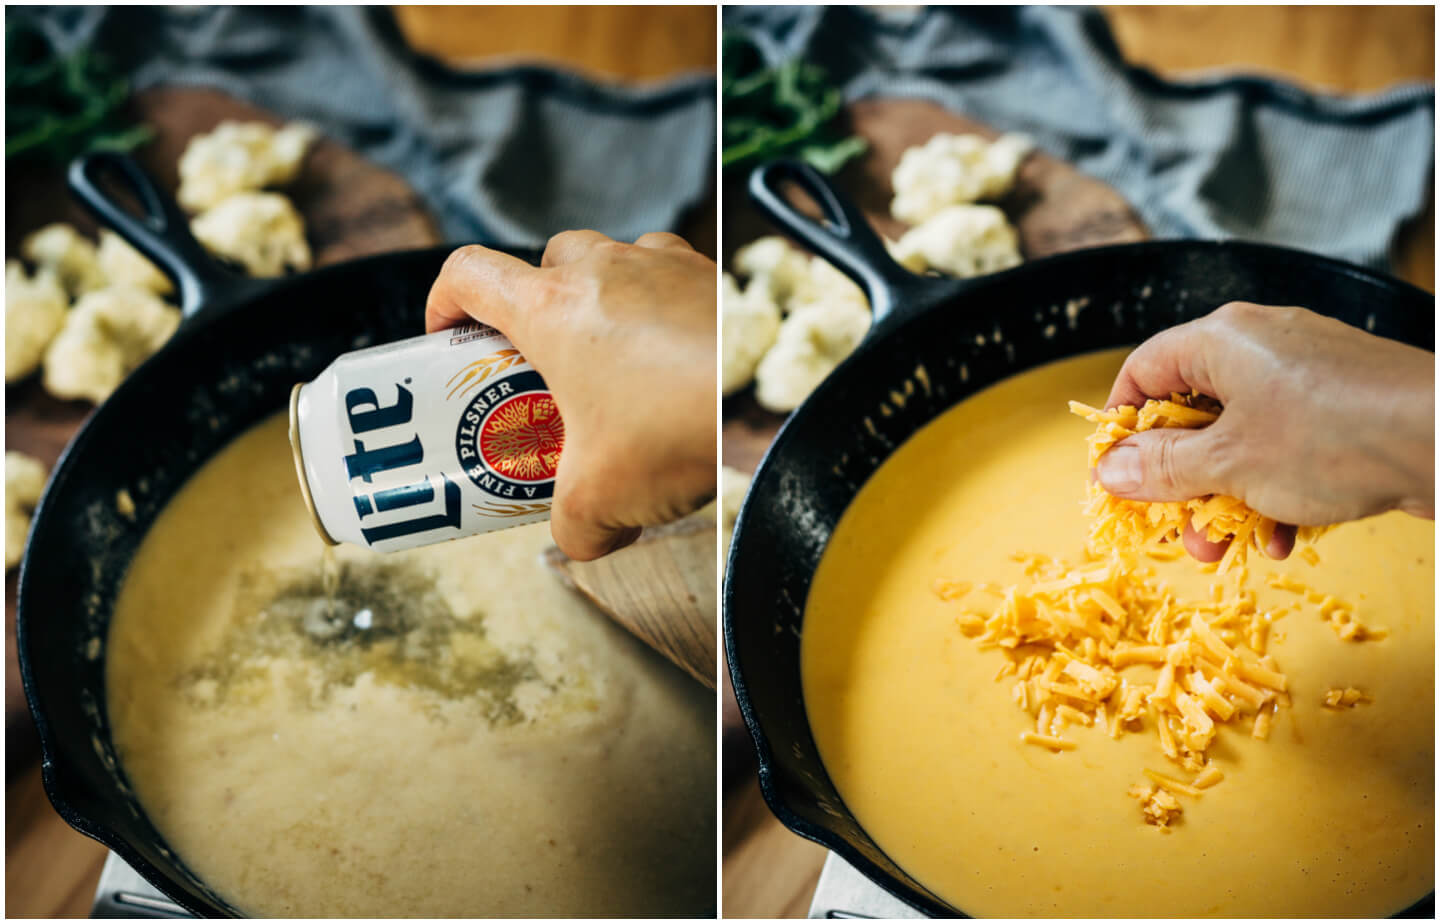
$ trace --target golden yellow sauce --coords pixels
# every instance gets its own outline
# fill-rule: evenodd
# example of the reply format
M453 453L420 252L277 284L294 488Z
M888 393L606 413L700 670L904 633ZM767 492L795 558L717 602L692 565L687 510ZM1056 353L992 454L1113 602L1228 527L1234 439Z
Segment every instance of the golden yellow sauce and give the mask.
M1294 708L1280 710L1268 742L1250 738L1248 724L1223 727L1209 753L1226 778L1199 798L1180 797L1185 815L1168 835L1143 822L1138 803L1125 792L1148 768L1185 781L1192 777L1161 755L1152 726L1112 741L1101 728L1067 727L1079 749L1059 754L1019 741L1034 720L1011 700L1011 683L994 681L1003 659L964 637L956 627L957 603L940 600L931 588L936 578L1016 583L1023 573L1011 553L1031 550L1079 561L1086 533L1083 499L1089 425L1066 413L1067 398L1101 405L1125 353L1111 350L1052 364L994 386L944 414L903 444L863 488L843 516L820 562L807 602L802 641L803 686L809 719L826 769L857 820L892 859L952 906L976 916L1378 916L1396 913L1434 888L1434 523L1396 513L1342 526L1318 541L1319 565L1250 556L1250 582L1263 606L1297 599L1265 584L1266 574L1283 572L1357 604L1356 618L1391 633L1382 641L1342 642L1311 606L1276 621L1269 650L1289 679ZM1210 578L1189 557L1155 567L1182 591L1207 597ZM1326 691L1353 686L1373 696L1375 703L1338 711L1321 706Z
M158 831L192 871L229 901L251 915L298 917L682 916L705 913L714 904L714 697L562 586L539 559L549 540L548 525L540 524L389 555L342 546L329 567L297 489L282 413L244 434L195 474L155 522L136 555L119 597L106 651L108 710L123 769Z

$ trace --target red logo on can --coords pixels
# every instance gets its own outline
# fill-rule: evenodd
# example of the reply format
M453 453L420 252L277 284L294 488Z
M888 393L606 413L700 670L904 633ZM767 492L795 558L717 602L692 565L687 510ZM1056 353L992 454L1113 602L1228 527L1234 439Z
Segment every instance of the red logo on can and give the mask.
M497 405L482 423L477 441L478 450L486 465L503 477L523 482L538 482L552 480L555 476L564 440L564 426L553 397L547 392L529 392L517 395Z

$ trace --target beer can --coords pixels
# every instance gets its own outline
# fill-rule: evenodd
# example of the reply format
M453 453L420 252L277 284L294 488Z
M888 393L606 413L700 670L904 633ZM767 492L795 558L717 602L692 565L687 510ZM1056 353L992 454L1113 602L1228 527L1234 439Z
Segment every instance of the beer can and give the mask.
M556 403L539 374L501 333L485 325L472 324L342 355L312 382L295 385L291 397L289 435L301 491L321 537L330 544L353 543L385 553L548 519L565 431Z

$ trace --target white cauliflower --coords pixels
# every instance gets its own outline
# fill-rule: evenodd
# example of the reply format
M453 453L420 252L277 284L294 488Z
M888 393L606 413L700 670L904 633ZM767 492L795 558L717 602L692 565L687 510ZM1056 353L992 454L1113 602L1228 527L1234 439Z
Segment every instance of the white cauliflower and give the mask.
M7 451L5 455L5 501L7 528L5 545L6 571L17 566L21 560L30 525L30 515L42 495L48 476L47 468L39 460L19 452Z
M44 361L44 386L51 394L63 399L83 398L98 404L104 401L129 373L164 344L178 327L181 317L179 310L163 302L153 292L133 287L112 287L88 294L77 301L67 317L64 326L46 350Z
M113 231L101 229L99 233L98 263L110 285L122 285L146 289L165 296L173 291L173 283L160 269Z
M316 129L304 123L292 123L277 131L265 123L224 121L208 134L198 135L191 139L179 161L180 186L177 197L182 207L193 213L209 210L235 194L290 183L298 174L306 152L316 137Z
M41 268L51 270L72 297L102 288L106 285L106 278L100 266L95 245L79 233L73 226L63 223L52 223L25 237L21 245L21 253L27 260Z
M752 480L750 475L724 464L721 469L719 508L719 522L721 533L722 562L727 561L734 528L743 501Z
M977 134L957 135L942 133L931 137L924 145L906 149L892 174L892 186L895 196L890 209L894 218L910 224L920 224L948 206L1000 198L1011 189L1020 164L1033 148L1033 143L1024 135L1006 134L991 144Z
M722 288L722 393L727 396L743 389L753 380L757 364L774 343L781 323L780 311L765 288L751 285L743 294L730 273L724 273Z
M5 378L7 383L16 382L28 376L38 368L48 345L64 324L69 301L63 288L52 271L42 268L33 278L28 277L22 264L17 259L6 262L5 305Z
M868 309L869 305L863 290L847 276L821 257L811 257L808 262L806 275L797 282L785 309L787 314L807 305L826 304L841 301L853 303Z
M281 194L264 192L242 192L229 197L195 218L190 225L197 239L211 252L240 263L252 277L273 277L283 275L288 271L310 269L312 257L305 236L304 221L289 200Z
M1021 264L1018 235L999 208L986 205L952 205L937 213L921 224L908 230L892 248L892 254L906 268L918 273L930 268L961 279L998 271Z
M766 293L771 301L784 311L786 304L796 290L807 284L810 271L808 255L781 237L772 235L760 238L737 250L732 262L737 274L747 279L747 292L752 288L758 287Z
M854 350L868 330L871 318L868 306L847 300L807 304L796 308L782 323L774 347L763 357L756 370L756 399L764 408L781 413L793 410Z

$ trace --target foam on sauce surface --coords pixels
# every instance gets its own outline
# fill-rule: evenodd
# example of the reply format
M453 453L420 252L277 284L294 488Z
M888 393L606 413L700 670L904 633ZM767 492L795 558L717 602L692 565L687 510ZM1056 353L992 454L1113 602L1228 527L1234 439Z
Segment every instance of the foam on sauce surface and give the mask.
M1051 364L999 384L958 405L907 441L861 489L828 544L807 600L802 640L802 678L808 716L827 771L858 821L891 858L951 905L977 916L1379 916L1398 912L1434 888L1434 525L1397 513L1339 527L1316 544L1320 565L1250 556L1250 583L1262 605L1290 603L1295 595L1266 585L1267 574L1289 574L1357 605L1356 617L1391 630L1383 641L1345 642L1310 607L1276 621L1269 648L1290 679L1293 708L1280 710L1267 742L1254 740L1244 728L1222 728L1210 753L1226 779L1197 799L1184 798L1184 816L1167 836L1145 822L1126 788L1142 781L1145 768L1188 779L1160 754L1152 726L1113 741L1101 728L1067 727L1079 749L1057 754L1019 741L1034 721L1011 700L1011 682L994 682L1003 660L960 634L955 606L933 593L936 578L1015 583L1024 567L1009 556L1020 550L1078 559L1088 529L1083 510L1087 426L1066 413L1065 400L1102 403L1126 351L1109 351ZM1210 577L1188 559L1152 565L1181 591L1207 600ZM1375 702L1339 712L1323 705L1328 690L1345 687L1363 689Z
M714 698L561 586L538 559L550 536L544 523L390 555L342 546L328 570L295 483L283 413L245 433L198 472L157 519L135 558L119 598L107 649L107 706L123 768L155 826L192 871L239 909L263 916L680 916L704 913L714 904Z

